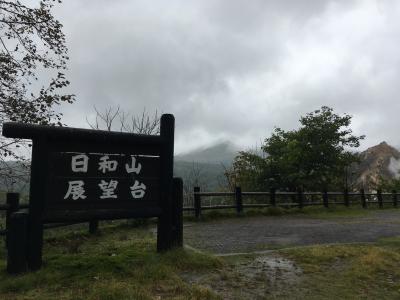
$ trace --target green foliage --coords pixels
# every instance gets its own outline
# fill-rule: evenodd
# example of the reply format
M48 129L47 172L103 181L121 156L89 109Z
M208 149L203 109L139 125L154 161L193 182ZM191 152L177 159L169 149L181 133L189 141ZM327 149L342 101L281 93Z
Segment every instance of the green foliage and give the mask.
M0 92L1 122L7 120L32 123L46 124L51 123L53 119L60 125L61 114L53 110L52 107L61 103L72 103L74 95L62 95L57 93L58 90L69 85L69 82L61 71L66 69L66 65L68 58L65 37L62 31L62 24L53 17L52 12L54 1L48 0L38 1L34 4L18 1L0 1L0 30L2 34L0 38ZM42 87L36 95L31 87L32 83L39 80L37 72L41 68L56 71L56 76L50 82L47 87Z
M253 191L262 190L265 184L264 180L267 178L268 171L268 166L266 160L261 157L257 154L249 151L240 151L238 156L235 159L233 163L233 172L226 174L231 177L229 182L234 182L235 185L240 185L243 190L251 190Z
M52 11L56 1L52 0L32 1L8 1L0 0L0 130L4 122L13 121L27 123L62 125L61 120L62 114L55 107L64 103L73 103L75 99L74 95L62 93L62 89L68 86L70 82L66 78L64 74L68 60L65 36L62 31L62 24L53 16ZM29 143L16 139L7 139L0 137L0 177L7 177L12 182L21 179L29 173L27 166L28 162L24 160L24 155L17 148L30 147ZM13 166L6 163L10 159L23 161L25 166L25 173L17 172ZM38 76L45 71L47 76Z
M399 192L400 190L400 178L395 178L388 180L389 179L380 178L379 182L380 182L379 186L377 187L379 188L384 192L390 192L395 191Z
M345 114L341 116L334 113L332 108L324 106L300 118L301 127L297 130L285 131L280 128L276 128L270 137L266 139L261 148L265 154L265 158L250 152L241 152L235 159L231 176L235 176L236 184L247 190L262 190L269 186L294 191L298 186L310 190L320 190L324 188L341 188L345 169L352 163L357 161L357 155L347 149L359 147L360 141L365 137L352 135L352 130L348 128L351 122L351 116Z

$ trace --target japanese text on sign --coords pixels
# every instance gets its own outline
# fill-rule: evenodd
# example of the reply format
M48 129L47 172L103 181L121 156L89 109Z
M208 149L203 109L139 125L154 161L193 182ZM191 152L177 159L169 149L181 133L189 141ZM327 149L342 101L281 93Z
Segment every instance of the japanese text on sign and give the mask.
M117 193L115 192L118 186L118 180L114 179L101 179L97 185L100 193L100 199L117 199L118 197ZM84 180L70 180L68 183L68 187L64 197L64 199L71 199L73 200L86 199L85 183ZM73 155L71 159L71 171L74 173L87 173L89 165L89 157L84 154ZM97 170L102 174L116 171L118 167L118 161L110 159L109 155L103 155L98 160ZM130 194L133 199L140 199L144 197L146 193L146 185L138 180L135 179L130 186ZM139 175L142 169L141 163L137 162L135 156L131 156L130 161L123 166L127 174L133 173Z

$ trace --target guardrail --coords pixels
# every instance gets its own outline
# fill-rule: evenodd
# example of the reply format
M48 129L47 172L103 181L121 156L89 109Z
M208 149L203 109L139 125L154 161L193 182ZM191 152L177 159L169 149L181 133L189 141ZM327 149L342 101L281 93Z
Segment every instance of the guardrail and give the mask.
M346 190L342 192L330 192L326 191L318 192L304 192L301 188L294 192L283 192L272 189L267 192L253 192L249 191L243 192L240 187L236 187L234 192L201 192L199 187L195 187L193 195L194 197L194 207L184 207L183 211L194 211L195 216L199 218L202 210L221 209L236 209L237 213L241 214L245 208L283 207L297 207L301 209L306 206L318 205L322 205L327 208L331 205L344 205L348 207L356 202L358 202L363 208L367 208L371 204L377 204L379 208L383 208L385 203L389 203L394 207L398 207L398 197L400 193L394 190L390 193L384 193L380 190L377 190L376 193L366 193L363 188L358 192L350 192ZM207 197L232 197L233 204L223 204L203 206L201 200ZM264 196L268 196L269 201L265 203L243 203L243 197L253 197ZM288 198L289 196L293 202L283 202L277 201L277 198ZM318 198L317 201L308 201L309 197ZM342 201L337 201L336 197L340 197ZM390 195L390 200L384 200ZM357 201L352 201L357 197Z

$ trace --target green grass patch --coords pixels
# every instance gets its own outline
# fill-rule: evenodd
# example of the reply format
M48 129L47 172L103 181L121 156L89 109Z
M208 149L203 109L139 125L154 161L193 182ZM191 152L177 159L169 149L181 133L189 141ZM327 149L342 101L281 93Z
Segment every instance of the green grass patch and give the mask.
M327 208L320 206L312 206L306 207L296 212L300 215L305 215L310 217L323 219L338 218L361 217L370 215L374 212L379 210L376 208L363 209L363 208L352 206L353 207L338 206L331 206Z
M200 221L200 222L231 218L261 216L283 216L287 215L294 216L316 218L322 219L349 218L365 217L383 210L376 207L365 209L355 206L346 207L337 205L326 208L322 206L308 206L301 209L296 207L292 208L273 207L263 208L245 208L241 214L237 214L236 209L225 209L203 210L199 219L195 218L191 213L184 214L184 221ZM391 211L400 213L400 209L389 208L385 208L384 211Z
M222 219L242 217L263 216L279 216L289 214L297 214L301 211L296 208L290 209L286 209L278 207L269 207L265 208L244 208L243 212L239 214L237 213L236 209L222 209L206 210L202 211L199 219L195 218L192 212L184 215L184 221L209 221Z
M279 251L281 255L294 261L304 272L302 280L295 288L300 296L309 299L398 299L400 294L400 238L385 239L375 244L341 245L321 245L317 246L293 248Z
M211 299L216 297L213 293L202 287L189 284L182 280L179 274L183 272L202 272L219 269L224 264L221 259L209 255L187 250L179 249L160 254L156 252L156 245L154 236L150 231L143 228L110 225L102 228L101 233L93 236L88 235L86 226L78 227L74 230L60 229L58 233L50 233L46 234L44 250L44 266L41 270L17 276L11 276L5 273L5 253L1 253L0 270L0 299L152 299L159 297L174 299Z

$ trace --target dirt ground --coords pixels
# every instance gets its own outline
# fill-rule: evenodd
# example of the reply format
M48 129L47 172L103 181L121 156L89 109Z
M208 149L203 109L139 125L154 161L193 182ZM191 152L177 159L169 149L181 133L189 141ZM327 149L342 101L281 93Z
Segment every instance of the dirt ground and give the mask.
M298 290L304 280L303 270L293 261L280 255L277 249L319 244L354 243L373 242L386 237L400 236L400 210L370 211L367 216L336 217L320 218L295 215L274 217L268 216L222 219L213 221L184 223L184 242L187 247L209 252L226 258L229 263L224 270L216 273L195 274L195 273L182 274L182 278L191 284L196 284L212 290L222 299L238 299L243 300L252 299L303 299L309 297L308 290ZM320 297L314 295L312 299L336 299L331 295L320 292Z
M349 217L342 217L323 219L304 216L263 216L227 219L203 222L184 223L184 243L190 247L217 254L244 253L273 249L318 244L373 242L383 237L400 236L400 210L384 210L380 211L372 211L367 216Z

